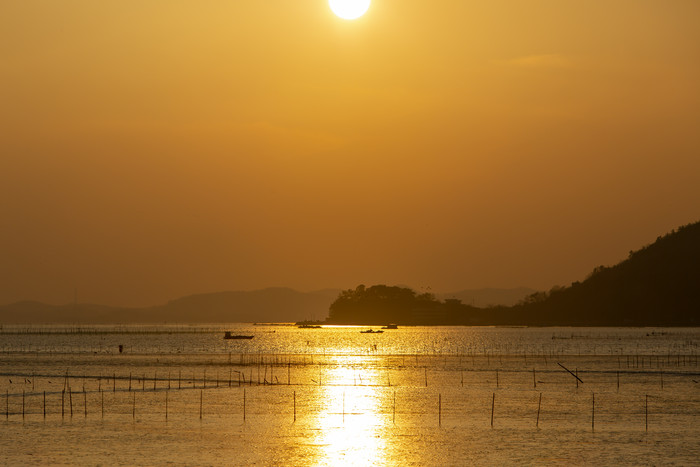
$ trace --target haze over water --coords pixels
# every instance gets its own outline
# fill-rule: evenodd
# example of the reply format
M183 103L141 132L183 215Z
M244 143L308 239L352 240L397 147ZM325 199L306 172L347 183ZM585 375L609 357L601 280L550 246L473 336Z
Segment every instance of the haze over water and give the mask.
M375 465L451 465L509 463L640 464L693 464L700 454L700 399L698 395L700 330L693 328L523 328L417 327L388 330L381 334L361 334L359 326L301 330L292 326L112 326L70 328L56 326L4 327L0 334L1 388L9 412L0 423L0 461L5 464L150 464ZM223 340L223 331L255 336L250 340ZM559 363L575 373L583 383L560 367Z

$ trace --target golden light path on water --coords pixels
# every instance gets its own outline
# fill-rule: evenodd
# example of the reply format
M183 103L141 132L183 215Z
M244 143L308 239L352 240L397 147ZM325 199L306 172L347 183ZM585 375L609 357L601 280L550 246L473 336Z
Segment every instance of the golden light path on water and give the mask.
M368 370L362 367L364 356L337 356L331 358L327 371L323 373L323 385L319 387L320 409L313 423L315 436L312 442L318 449L318 457L315 461L317 465L383 465L389 461L386 442L382 433L391 422L391 414L382 413L383 400L386 396L379 372Z

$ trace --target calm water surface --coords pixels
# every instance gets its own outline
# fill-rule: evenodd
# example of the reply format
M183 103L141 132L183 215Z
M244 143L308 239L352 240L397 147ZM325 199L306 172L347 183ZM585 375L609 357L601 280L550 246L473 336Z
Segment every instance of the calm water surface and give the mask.
M261 326L233 324L204 326L96 326L86 327L36 326L4 326L0 332L0 463L4 465L80 464L85 465L216 465L481 465L504 464L649 465L700 464L700 369L697 359L700 328L514 328L408 327L377 334L361 334L358 327L299 329L293 326ZM255 337L250 340L223 340L224 331Z

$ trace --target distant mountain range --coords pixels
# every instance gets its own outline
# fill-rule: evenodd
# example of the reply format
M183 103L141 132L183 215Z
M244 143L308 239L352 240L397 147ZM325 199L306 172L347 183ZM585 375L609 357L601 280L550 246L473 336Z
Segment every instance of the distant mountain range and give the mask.
M341 289L327 289L311 292L301 292L287 288L267 288L254 291L236 291L196 294L176 299L160 306L136 308L114 307L90 304L50 305L34 301L24 301L0 307L0 324L19 323L173 323L259 322L293 322L307 320L324 320L328 316L329 306L339 295ZM535 291L527 288L509 289L486 289L464 290L456 293L440 294L439 298L458 298L464 302L478 306L501 305L512 305Z
M700 325L700 222L682 227L658 238L654 243L631 253L627 259L611 267L599 266L584 280L565 287L557 287L547 292L534 292L528 288L466 290L438 295L424 294L417 297L432 297L421 301L421 309L405 311L414 315L412 323L430 324L504 325L675 326ZM270 288L254 291L235 291L192 295L174 300L160 306L141 308L122 308L85 304L73 304L58 306L29 301L0 306L0 323L147 323L288 322L327 319L330 305L349 291L329 289L312 292L300 292L287 288ZM382 297L372 302L375 312L370 316L381 323ZM347 305L342 320L354 322L352 308ZM396 322L397 303L388 303L386 309L393 308L392 322ZM398 287L379 288L366 290L402 290ZM353 302L350 293L344 302ZM358 308L358 314L366 311Z
M329 304L336 298L338 291L329 289L305 293L286 288L268 288L255 291L238 291L198 294L177 299L160 306L137 308L124 308L87 304L73 304L56 306L30 301L20 302L0 307L0 323L91 323L96 324L111 323L197 323L238 322L291 322L301 320L323 319L327 316Z
M524 287L506 289L504 288L492 288L470 289L452 293L447 293L435 294L437 298L441 300L450 299L457 299L461 301L465 304L480 308L496 306L511 306L518 303L528 296L536 292L536 290Z

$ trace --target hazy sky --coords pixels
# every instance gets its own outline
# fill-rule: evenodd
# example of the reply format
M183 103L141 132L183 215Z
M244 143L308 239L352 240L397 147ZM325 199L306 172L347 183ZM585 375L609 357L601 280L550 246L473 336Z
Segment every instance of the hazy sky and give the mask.
M302 290L384 283L447 291L487 286L548 288L584 278L596 265L613 264L676 226L700 220L700 0L373 0L368 14L353 22L334 17L325 0L9 0L0 2L0 305L25 298L67 304L77 287L80 301L120 305L146 305L197 292L288 286Z

